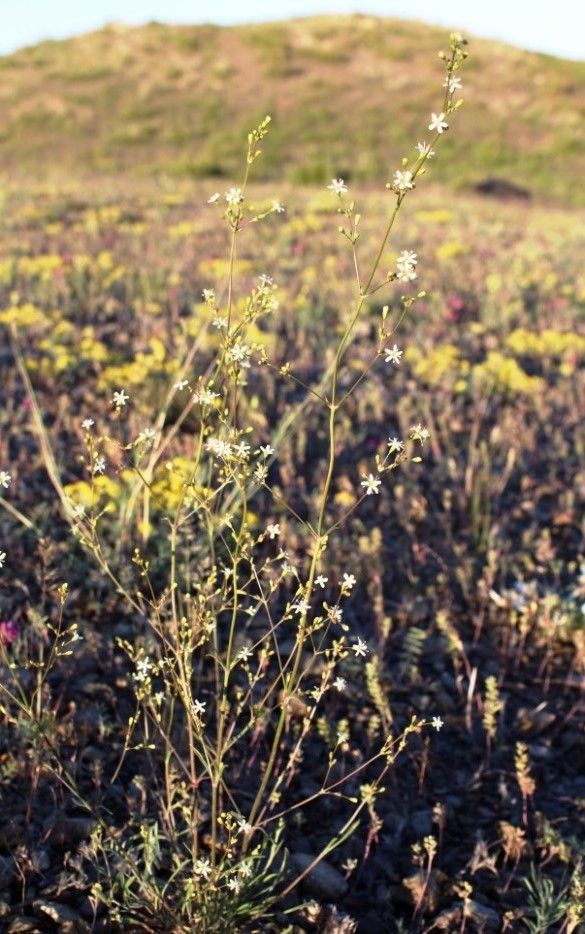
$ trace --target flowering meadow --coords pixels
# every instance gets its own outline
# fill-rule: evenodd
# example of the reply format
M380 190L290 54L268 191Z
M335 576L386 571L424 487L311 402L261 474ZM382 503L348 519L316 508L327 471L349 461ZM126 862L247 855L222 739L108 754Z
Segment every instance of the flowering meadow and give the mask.
M585 931L585 767L583 681L585 674L585 266L585 220L567 209L448 194L432 178L445 132L456 133L465 73L461 40L454 36L438 68L436 112L421 117L421 138L378 186L354 186L338 176L322 187L254 184L254 163L271 146L268 118L242 142L243 177L206 181L102 179L57 185L3 185L0 265L0 928L9 932L276 932Z

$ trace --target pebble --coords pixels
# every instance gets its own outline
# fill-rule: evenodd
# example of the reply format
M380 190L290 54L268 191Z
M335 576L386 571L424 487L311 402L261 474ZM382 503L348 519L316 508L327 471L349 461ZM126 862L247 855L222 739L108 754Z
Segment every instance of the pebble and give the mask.
M343 897L347 891L348 885L346 879L332 866L323 859L303 878L303 885L315 898L325 901L335 901ZM315 857L308 853L298 852L291 855L291 861L297 870L301 872L311 865Z

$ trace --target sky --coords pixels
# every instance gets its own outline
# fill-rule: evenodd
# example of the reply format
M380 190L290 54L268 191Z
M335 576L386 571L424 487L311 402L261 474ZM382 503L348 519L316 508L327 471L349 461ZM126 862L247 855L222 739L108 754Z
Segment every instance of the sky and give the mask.
M191 24L210 22L225 25L325 14L367 13L389 17L421 20L430 24L458 30L471 37L498 39L522 48L585 61L585 3L579 0L445 0L277 0L214 0L210 3L199 0L67 0L5 0L5 11L0 20L0 56L26 45L34 44L43 39L58 39L97 29L109 22L137 25L150 21Z

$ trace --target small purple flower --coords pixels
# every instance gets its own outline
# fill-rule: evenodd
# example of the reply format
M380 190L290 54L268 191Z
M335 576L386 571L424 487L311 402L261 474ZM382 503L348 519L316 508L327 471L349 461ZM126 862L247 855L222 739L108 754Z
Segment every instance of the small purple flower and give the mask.
M13 620L9 619L10 620L0 620L0 642L4 645L8 645L16 639L20 633L19 627L17 625Z

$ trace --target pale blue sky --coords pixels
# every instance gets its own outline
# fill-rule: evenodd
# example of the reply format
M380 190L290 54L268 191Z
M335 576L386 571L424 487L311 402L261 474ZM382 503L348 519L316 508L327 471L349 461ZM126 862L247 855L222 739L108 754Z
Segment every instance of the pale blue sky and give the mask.
M263 21L327 13L347 14L357 12L373 13L382 16L417 19L433 24L461 30L470 35L482 38L495 38L523 48L585 61L585 4L580 0L451 0L277 0L213 0L209 3L199 0L19 0L3 0L4 11L0 19L0 55L47 38L61 38L96 29L109 22L139 24L152 20L173 23L190 23L214 22L220 24Z

